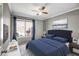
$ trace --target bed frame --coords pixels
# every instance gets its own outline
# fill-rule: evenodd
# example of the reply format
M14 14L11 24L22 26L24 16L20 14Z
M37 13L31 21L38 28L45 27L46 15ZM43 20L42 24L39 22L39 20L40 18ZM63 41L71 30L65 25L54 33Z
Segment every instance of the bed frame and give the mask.
M49 39L45 40L46 38L44 40L35 40L35 41L32 41L27 44L26 48L29 48L35 55L53 55L53 49L54 49L54 47L59 46L57 45L53 47L52 43L55 44L59 43L56 41L56 42L54 41L53 43L52 40ZM71 36L72 31L69 30L48 30L48 34L55 35L56 36L62 37L68 39L68 41L70 43L72 42L72 36ZM67 52L66 50L62 50ZM49 49L52 49L49 51ZM48 47L46 48L46 47ZM54 51L56 51L54 50ZM41 51L39 52L39 51ZM45 52L47 52L45 53ZM50 52L52 52L50 53ZM58 54L56 53L58 55ZM50 40L50 41L49 40ZM45 43L44 42L45 42ZM46 43L47 42L47 43ZM54 42L55 42L55 43ZM57 43L56 43L57 42ZM50 44L49 44L50 43ZM63 43L62 43L63 44ZM42 47L41 47L42 46ZM41 47L41 48L40 47ZM65 47L64 48L65 48ZM70 48L69 48L70 49ZM60 50L60 49L59 49ZM48 51L49 51L49 52ZM60 53L59 53L60 54ZM65 55L65 54L64 55Z
M61 37L68 39L68 41L66 42L72 43L72 31L70 30L48 30L48 34L50 34Z

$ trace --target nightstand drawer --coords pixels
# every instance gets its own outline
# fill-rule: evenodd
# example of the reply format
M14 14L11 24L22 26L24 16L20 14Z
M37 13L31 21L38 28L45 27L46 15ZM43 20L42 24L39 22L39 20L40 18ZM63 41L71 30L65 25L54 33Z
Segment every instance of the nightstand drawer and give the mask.
M70 51L78 55L79 55L79 45L75 43L70 43L69 45Z
M75 43L71 43L68 45L72 48L79 49L79 45Z
M73 48L73 52L79 54L79 49L77 49Z

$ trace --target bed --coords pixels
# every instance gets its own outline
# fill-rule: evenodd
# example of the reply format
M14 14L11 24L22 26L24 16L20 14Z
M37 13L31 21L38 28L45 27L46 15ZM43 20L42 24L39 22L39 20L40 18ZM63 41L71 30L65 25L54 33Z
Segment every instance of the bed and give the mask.
M72 31L68 30L49 30L48 33L48 35L51 35L44 38L42 38L38 40L33 40L28 43L26 47L27 48L31 50L35 55L40 56L65 56L69 54L69 49L65 44L69 42L70 44L72 42L72 38L71 35Z

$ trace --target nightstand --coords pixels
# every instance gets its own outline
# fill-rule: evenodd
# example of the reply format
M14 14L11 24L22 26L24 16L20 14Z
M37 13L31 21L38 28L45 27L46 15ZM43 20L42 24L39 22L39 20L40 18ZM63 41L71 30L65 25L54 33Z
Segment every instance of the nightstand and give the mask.
M79 52L79 45L75 43L70 43L69 46L71 52L76 54L79 55L79 53L76 53ZM77 52L74 52L74 49L78 51Z

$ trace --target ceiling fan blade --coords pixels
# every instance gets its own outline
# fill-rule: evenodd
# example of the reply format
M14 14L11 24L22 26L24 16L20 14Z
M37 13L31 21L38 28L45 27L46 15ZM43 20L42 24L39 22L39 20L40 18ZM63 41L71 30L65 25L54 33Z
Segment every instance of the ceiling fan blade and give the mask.
M44 6L40 9L43 10L47 7Z
M47 9L45 8L47 7L43 6L40 8L38 9L41 10L41 11Z
M48 12L47 12L43 12L41 13L48 14Z
M45 10L47 5L49 4L47 3L46 3L38 10Z

